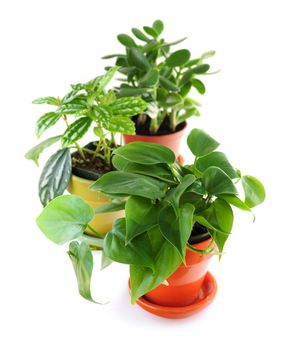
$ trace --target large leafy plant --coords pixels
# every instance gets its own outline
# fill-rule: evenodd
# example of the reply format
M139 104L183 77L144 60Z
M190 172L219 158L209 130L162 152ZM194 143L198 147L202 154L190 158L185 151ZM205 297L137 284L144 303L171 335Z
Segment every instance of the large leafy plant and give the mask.
M78 151L80 161L72 157L73 162L86 162L89 154L89 162L92 154L92 162L100 158L107 172L112 169L111 156L112 151L117 147L115 136L116 133L135 134L135 128L134 124L130 117L141 112L146 109L147 103L140 98L136 97L131 97L117 98L113 90L105 91L105 89L113 77L119 67L112 67L105 75L99 76L87 83L71 85L71 89L63 98L55 97L50 97L38 98L32 102L36 104L46 104L54 106L54 110L47 112L38 119L36 123L36 133L37 137L41 137L43 133L57 123L63 122L64 130L62 134L47 139L31 149L25 154L26 158L34 161L38 164L39 156L44 149L60 140L60 149L49 158L41 173L39 184L39 197L44 206L55 197L62 194L67 187L70 179L72 166L71 159L71 149ZM78 142L87 132L91 127L97 140L94 149L79 146Z
M198 108L199 103L193 99L189 97L190 89L195 89L201 94L205 94L205 85L197 76L207 74L211 66L205 63L206 59L214 55L215 51L209 51L196 58L191 58L190 50L182 49L172 52L171 48L185 40L185 38L172 42L167 42L161 37L164 27L163 21L156 20L151 27L144 26L142 31L136 28L132 28L132 32L135 38L125 34L119 34L117 38L121 44L125 46L125 53L108 55L102 58L108 59L116 57L116 65L120 66L119 71L125 77L120 79L122 83L118 89L119 96L142 96L149 104L148 109L137 118L137 126L139 127L146 122L147 117L151 117L149 128L151 134L156 134L163 123L167 123L171 132L174 132L179 124L183 123L188 117L200 115Z
M206 230L212 238L210 247L202 253L217 253L221 256L225 244L232 230L234 217L232 206L248 211L265 200L265 191L262 183L253 176L243 175L230 164L224 153L216 150L220 144L202 130L193 129L187 138L188 146L195 157L193 165L182 166L176 161L174 153L164 146L150 143L135 142L116 149L112 161L117 171L109 172L97 180L91 188L113 198L113 202L97 209L97 212L113 211L125 208L126 217L115 221L112 231L106 235L103 245L104 261L110 260L130 265L131 297L132 302L165 281L185 259L186 249L196 250L189 242L191 235L197 234L197 227ZM78 265L79 292L90 300L91 253L87 244L83 242L79 245L74 239L83 240L83 233L94 214L92 208L76 196L61 196L50 202L37 219L38 226L50 240L59 244L71 241L69 254ZM85 268L85 264L90 266L90 271ZM241 196L240 191L244 192L242 200Z

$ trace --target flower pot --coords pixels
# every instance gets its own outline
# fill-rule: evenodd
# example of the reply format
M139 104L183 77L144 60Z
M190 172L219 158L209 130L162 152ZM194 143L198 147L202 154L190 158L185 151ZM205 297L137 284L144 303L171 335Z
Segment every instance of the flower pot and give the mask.
M182 129L173 133L161 135L138 135L140 134L132 135L123 135L125 145L126 144L138 141L145 142L149 142L154 143L161 144L169 148L174 152L177 157L179 156L179 152L181 141L181 139L184 135L187 124L185 123Z
M145 299L155 305L174 307L182 307L190 305L197 302L200 297L200 292L207 273L207 269L209 261L212 256L211 254L204 254L187 249L186 256L186 266L182 263L176 271L167 279L168 285L162 284L153 290L145 294ZM211 243L211 238L199 243L193 244L193 247L199 250L205 250Z
M72 176L67 190L72 194L80 196L83 199L95 209L100 206L104 204L108 203L112 201L111 199L96 191L89 190L90 184L91 186L94 180L89 180L73 175ZM124 217L125 211L116 211L107 213L97 214L89 224L96 232L103 236L112 229L113 222L119 218ZM93 232L87 228L86 233L93 235Z

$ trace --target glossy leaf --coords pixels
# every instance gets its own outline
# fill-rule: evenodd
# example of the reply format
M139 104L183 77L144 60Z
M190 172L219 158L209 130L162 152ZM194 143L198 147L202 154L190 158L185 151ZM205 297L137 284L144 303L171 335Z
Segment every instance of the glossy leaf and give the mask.
M219 143L214 139L202 130L194 128L190 133L187 140L187 143L192 153L197 157L205 156L207 154L215 150L219 145Z
M158 36L158 34L156 30L155 29L148 26L144 26L143 28L146 33L154 38L157 38Z
M93 106L93 110L87 115L93 120L99 122L107 122L111 119L112 115L112 112L109 107L105 106Z
M182 86L184 85L194 77L195 75L202 74L206 73L210 68L211 67L207 64L202 64L189 69L186 71L185 72L182 77L180 82L180 86Z
M140 113L144 111L147 107L147 103L143 100L141 98L135 97L125 97L115 100L113 103L109 104L109 108L113 115L117 117L131 117Z
M158 217L160 209L160 205L155 205L150 199L134 196L132 196L128 199L125 210L126 224L126 243L131 241L137 236L147 231L158 224Z
M155 85L158 83L159 75L158 70L156 69L152 69L146 73L139 81L139 86L142 87L150 87Z
M167 185L162 182L147 176L130 173L126 173L122 172L113 171L104 175L97 180L90 188L94 190L102 192L105 194L119 194L124 196L133 195L137 196L138 195L145 198L155 199L164 197L167 189Z
M135 134L135 124L133 121L126 117L112 117L108 122L104 122L104 128L109 131L115 133L119 133L124 134L131 135Z
M205 94L206 90L205 86L202 81L199 80L194 78L195 79L191 79L191 83L193 87L195 87L197 91L201 94Z
M182 42L186 40L187 38L188 37L183 37L185 38L182 38L172 42L166 43L163 44L162 47L172 46L177 45Z
M112 67L107 71L105 75L101 76L97 84L97 91L98 93L104 90L110 82L114 76L119 67L117 66L113 66L115 67Z
M172 91L175 92L179 91L179 90L178 86L173 83L169 80L165 78L162 76L160 76L159 79L160 85L168 91Z
M116 220L111 231L105 236L103 250L106 256L113 260L120 263L138 265L147 267L153 270L153 258L150 243L145 234L143 235L139 235L127 244L125 240L126 226L125 219L121 218Z
M40 137L47 129L56 124L59 119L61 118L61 114L54 112L48 112L39 118L36 123L36 133L37 137Z
M168 148L160 144L151 143L145 142L133 142L119 148L114 151L114 154L118 155L128 160L128 161L146 165L164 163L173 164L175 161L175 154Z
M32 101L33 104L46 104L50 105L59 106L60 104L60 99L58 98L52 97L48 96L50 97L44 97L38 98Z
M137 47L137 46L135 42L129 35L123 34L119 34L117 37L118 41L123 45L129 48L133 47Z
M53 137L49 138L35 146L31 149L25 154L25 158L29 160L33 160L38 166L38 162L40 154L48 147L55 143L61 139L62 135L60 135Z
M210 195L225 194L237 194L237 190L232 181L226 173L221 169L217 167L213 166L211 166L205 170L202 176L202 181L205 188Z
M170 106L172 106L182 103L183 100L182 99L181 95L180 95L176 93L171 93L166 97L165 104L165 105Z
M218 197L224 200L228 203L242 210L247 211L251 211L250 207L246 204L239 198L236 195L232 194L221 194L223 195L219 195Z
M132 32L135 36L137 38L140 40L144 41L145 42L149 42L150 40L142 31L136 28L132 28Z
M252 176L248 175L242 177L242 184L245 194L245 204L250 208L252 208L262 203L265 199L265 190L263 184L256 178Z
M46 236L49 239L55 243L60 244L68 242L81 236L87 227L88 223L94 218L94 209L78 196L70 195L64 195L56 198L46 206L38 217L36 221L39 228Z
M145 93L147 92L147 90L146 88L142 88L126 87L122 87L120 88L119 97L140 96Z
M70 149L60 149L49 158L42 171L39 181L39 197L41 202L44 206L56 197L64 193L69 183L72 170Z
M125 208L126 202L124 201L115 201L113 202L107 203L100 206L95 209L94 212L96 214L100 214L105 213L118 211L126 209Z
M162 33L164 29L164 25L162 21L160 20L156 20L155 22L154 20L153 26L152 24L153 29L157 32L158 36Z
M127 52L127 58L129 63L134 66L140 69L145 71L150 69L150 64L148 60L142 52L138 48L132 47Z
M190 51L186 49L182 49L177 51L176 51L169 56L166 60L166 64L170 67L177 67L182 66L187 62L189 61L190 57Z
M64 148L77 141L84 136L84 135L88 130L91 125L92 121L90 117L83 117L71 123L64 133L62 137L62 147Z

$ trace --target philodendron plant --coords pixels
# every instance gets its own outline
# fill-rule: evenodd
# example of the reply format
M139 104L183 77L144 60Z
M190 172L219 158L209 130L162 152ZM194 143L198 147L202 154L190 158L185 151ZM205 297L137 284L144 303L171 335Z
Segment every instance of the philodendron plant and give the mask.
M38 165L39 156L44 149L60 140L60 149L50 157L44 167L39 180L39 196L42 204L45 205L50 201L64 192L68 185L71 174L72 165L83 164L90 162L90 164L96 161L100 162L100 172L106 172L112 170L111 154L117 146L115 139L115 133L135 134L135 127L133 122L130 118L146 109L148 103L137 97L117 98L113 90L105 91L107 86L113 77L118 68L117 66L111 68L105 75L99 76L87 83L71 85L71 89L63 98L55 97L50 97L38 98L32 102L36 104L46 104L54 106L54 110L47 112L38 119L36 123L36 133L37 137L41 137L44 132L57 123L63 122L64 130L62 134L47 139L31 149L25 154L26 158L34 161ZM94 148L81 147L78 142L86 133L92 127L95 136L98 140L94 143ZM78 157L72 155L71 160L71 149L77 151Z
M148 124L150 134L158 134L161 126L165 132L174 132L179 124L183 123L188 117L200 115L198 108L200 104L189 96L191 89L195 89L201 94L205 94L205 85L197 76L207 74L211 66L205 63L206 59L214 55L215 51L209 51L196 58L191 58L190 50L182 49L172 52L171 48L185 40L185 38L172 42L166 42L166 40L160 37L164 28L163 22L157 19L151 27L145 25L142 31L136 28L131 28L135 39L126 34L119 34L117 38L121 44L125 46L125 53L108 55L103 57L105 59L116 58L116 65L120 66L119 71L125 77L120 79L122 83L118 89L119 96L140 96L149 103L148 110L139 115L137 121L137 129L141 130L144 124Z
M233 225L233 206L245 211L250 211L254 207L264 201L265 191L262 183L253 176L243 175L231 165L224 153L217 151L219 143L203 131L194 128L188 136L188 146L195 157L193 165L182 166L176 161L174 153L163 145L149 143L135 142L114 150L112 161L117 170L105 174L94 183L91 188L113 198L113 202L97 209L103 212L116 210L125 208L125 217L115 221L112 231L105 236L103 247L104 265L108 260L130 265L131 298L132 304L140 297L164 282L185 260L186 249L195 249L189 242L191 236L195 235L199 229L208 231L213 241L210 246L203 254L222 254L225 242L231 233ZM78 280L81 295L91 300L90 281L93 260L89 246L82 240L84 231L94 214L93 209L77 196L60 196L49 203L37 219L38 226L49 239L59 244L71 241L69 251L69 255L73 262ZM240 189L243 193L243 200L239 194ZM83 242L78 244L77 239Z

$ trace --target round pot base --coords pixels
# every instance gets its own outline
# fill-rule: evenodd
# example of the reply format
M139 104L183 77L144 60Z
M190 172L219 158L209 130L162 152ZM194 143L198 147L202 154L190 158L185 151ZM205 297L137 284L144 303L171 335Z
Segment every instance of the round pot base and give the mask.
M211 273L207 272L202 286L200 290L199 295L196 301L190 305L178 307L157 305L147 300L144 296L138 299L137 299L136 303L143 309L155 315L166 318L179 319L188 317L200 311L209 305L214 299L216 295L217 289L217 284L215 279Z

